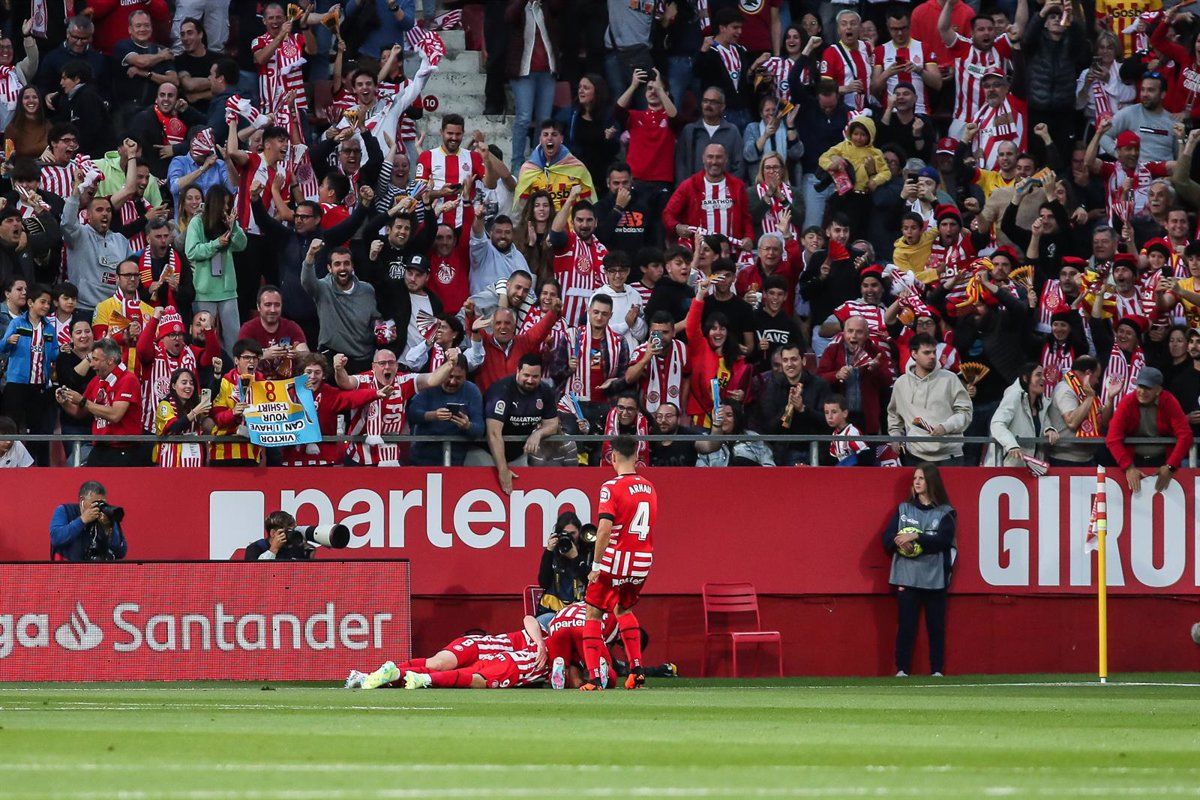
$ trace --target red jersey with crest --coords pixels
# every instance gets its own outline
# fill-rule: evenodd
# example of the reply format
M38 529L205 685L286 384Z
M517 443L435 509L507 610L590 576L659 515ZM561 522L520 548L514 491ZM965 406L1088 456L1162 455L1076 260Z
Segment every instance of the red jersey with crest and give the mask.
M654 486L643 476L632 473L617 476L604 484L600 492L599 519L609 519L612 523L612 531L608 546L599 560L600 570L614 577L644 578L648 576L653 558L653 541L652 532L656 522L657 508L657 495Z
M532 648L486 654L481 654L475 665L477 674L485 680L488 688L492 689L511 688L539 683L545 680L549 675L550 663L547 658L539 667L536 648Z
M548 661L552 663L556 658L561 657L568 663L584 663L583 634L587 606L582 601L565 606L555 614L547 626L546 642L548 653ZM613 639L617 631L615 616L611 614L604 614L601 620L603 641L607 643ZM611 655L606 655L610 663L612 662Z
M393 392L389 397L376 400L351 412L351 418L347 431L348 435L385 436L399 435L404 432L407 403L417 394L416 374L396 375L393 381ZM399 443L368 444L364 441L351 444L349 451L351 459L358 465L381 465L386 466L399 464ZM356 375L359 387L375 387L375 378L372 370Z

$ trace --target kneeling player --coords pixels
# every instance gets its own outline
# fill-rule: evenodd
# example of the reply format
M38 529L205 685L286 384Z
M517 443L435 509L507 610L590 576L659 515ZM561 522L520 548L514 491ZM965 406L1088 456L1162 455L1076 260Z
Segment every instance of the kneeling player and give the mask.
M625 682L625 689L636 689L644 685L640 624L632 610L648 577L653 559L652 531L656 521L657 497L654 486L636 472L637 441L627 436L618 436L612 442L613 467L618 475L604 484L600 493L596 551L601 556L593 563L585 598L588 607L583 632L583 651L588 674L581 690L594 691L600 688L600 661L604 646L602 619L605 612L615 615L622 642L628 656L630 671Z
M504 634L459 637L448 644L431 657L410 659L399 664L389 661L369 675L353 670L346 682L346 688L374 689L383 687L398 688L404 686L403 676L408 672L421 673L446 672L473 665L485 656L520 650L531 649L545 661L545 643L540 626L534 617L527 615L523 618L523 629Z

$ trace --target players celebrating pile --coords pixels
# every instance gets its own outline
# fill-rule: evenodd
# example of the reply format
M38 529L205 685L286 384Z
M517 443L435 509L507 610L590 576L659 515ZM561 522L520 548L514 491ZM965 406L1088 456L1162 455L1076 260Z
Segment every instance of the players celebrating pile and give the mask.
M641 660L645 636L633 611L653 563L653 531L658 510L655 486L636 472L637 441L622 435L612 441L613 466L617 476L604 484L600 492L596 552L584 603L569 604L551 618L545 636L534 617L525 616L522 630L505 634L459 637L430 658L415 658L398 665L390 661L368 675L353 670L346 682L347 688L511 688L542 683L549 677L556 690L577 682L582 691L599 691L607 686L614 661L607 645L619 635L629 661L625 689L642 688L646 672ZM572 674L583 663L582 677Z

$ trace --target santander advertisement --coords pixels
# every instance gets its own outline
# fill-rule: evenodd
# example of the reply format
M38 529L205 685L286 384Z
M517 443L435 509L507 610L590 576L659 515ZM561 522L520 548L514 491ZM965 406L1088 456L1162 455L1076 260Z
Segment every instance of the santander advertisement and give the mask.
M518 595L526 584L535 583L540 555L557 514L568 509L592 521L599 488L612 472L598 468L519 468L512 495L504 495L490 469L293 469L241 470L30 470L10 472L0 497L0 561L41 561L49 557L48 522L55 505L73 500L81 480L98 479L107 485L110 502L125 507L130 560L229 560L262 535L262 518L276 508L292 512L301 524L345 523L352 531L349 549L317 555L353 559L411 559L414 593L420 595ZM880 533L907 492L912 472L904 468L648 469L660 495L655 567L646 589L649 594L698 594L704 581L752 580L763 594L865 594L886 592L890 561L882 550ZM953 468L943 472L958 518L958 557L952 590L965 593L1085 593L1094 583L1095 557L1083 551L1096 473L1086 470L1058 470L1040 479L1016 470ZM1199 474L1180 471L1164 493L1153 494L1151 480L1133 497L1119 475L1107 481L1110 533L1109 584L1116 593L1200 594Z
M65 680L75 681L228 679L235 680L331 680L343 678L351 668L372 669L384 660L407 658L412 650L408 562L396 561L341 563L329 562L206 563L0 564L0 681Z

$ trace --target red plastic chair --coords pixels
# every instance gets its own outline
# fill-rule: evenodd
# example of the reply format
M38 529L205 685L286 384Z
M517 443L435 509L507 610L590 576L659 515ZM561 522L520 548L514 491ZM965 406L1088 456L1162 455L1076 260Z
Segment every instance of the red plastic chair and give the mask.
M524 610L525 614L536 617L540 610L540 600L544 592L540 586L535 584L526 586L523 592Z
M763 631L761 627L756 589L752 583L705 583L702 590L705 619L705 647L702 677L707 676L710 645L714 639L729 641L732 677L739 677L738 660L739 646L747 643L755 645L756 661L761 645L774 642L778 651L778 676L783 677L782 637L778 631Z

